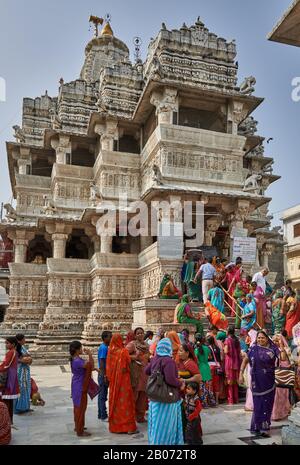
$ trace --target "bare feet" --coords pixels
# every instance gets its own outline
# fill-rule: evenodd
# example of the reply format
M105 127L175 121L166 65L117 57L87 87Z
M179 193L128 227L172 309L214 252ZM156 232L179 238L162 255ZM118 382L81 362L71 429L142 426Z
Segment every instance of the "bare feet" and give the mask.
M78 437L90 437L91 435L91 433L89 433L86 431L85 431L81 434L77 434Z

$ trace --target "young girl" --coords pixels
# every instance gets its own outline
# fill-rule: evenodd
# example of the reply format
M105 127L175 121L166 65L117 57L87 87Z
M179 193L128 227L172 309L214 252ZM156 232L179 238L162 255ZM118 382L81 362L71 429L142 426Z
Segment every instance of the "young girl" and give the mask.
M17 372L18 358L17 354L16 349L18 343L16 337L8 337L6 340L6 346L7 352L4 360L0 365L0 372L7 373L7 378L4 386L0 387L0 391L2 391L2 400L7 406L10 415L11 423L13 425L13 414L14 400L19 398L20 394Z
M202 405L200 399L198 395L199 389L199 384L196 382L189 382L186 388L185 403L185 412L187 421L185 438L188 445L203 445L202 434L202 429L201 424L200 413L202 409Z
M71 390L74 409L74 414L75 430L78 436L82 436L84 437L92 435L85 431L85 414L87 407L87 397L89 385L91 381L91 374L94 369L94 363L92 354L90 350L86 349L83 352L89 356L87 363L83 358L80 357L83 353L82 345L78 340L71 343L69 348L71 357L70 361L72 373L72 381Z

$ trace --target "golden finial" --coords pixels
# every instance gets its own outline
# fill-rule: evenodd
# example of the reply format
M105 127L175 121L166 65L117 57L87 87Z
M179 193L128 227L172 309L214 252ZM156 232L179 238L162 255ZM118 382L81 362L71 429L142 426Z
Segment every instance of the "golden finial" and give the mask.
M114 35L111 27L109 22L106 22L106 23L103 28L101 32L101 35L108 35L112 36Z
M104 20L103 18L100 18L96 16L91 15L89 19L89 22L94 24L94 36L97 37L98 37L98 27L103 24Z

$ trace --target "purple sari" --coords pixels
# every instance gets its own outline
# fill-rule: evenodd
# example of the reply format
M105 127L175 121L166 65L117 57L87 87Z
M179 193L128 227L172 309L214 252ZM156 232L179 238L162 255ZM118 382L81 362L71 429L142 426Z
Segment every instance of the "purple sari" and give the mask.
M251 368L251 388L253 399L254 409L251 424L251 432L266 431L270 430L271 418L275 395L275 370L276 362L280 354L279 350L273 343L268 347L264 347L254 344L250 349L248 355Z

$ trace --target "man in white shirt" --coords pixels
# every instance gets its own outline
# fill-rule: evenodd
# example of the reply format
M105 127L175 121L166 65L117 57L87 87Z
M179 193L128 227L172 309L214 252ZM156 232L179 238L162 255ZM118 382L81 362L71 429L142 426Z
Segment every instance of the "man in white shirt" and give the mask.
M202 286L203 300L204 304L207 302L208 298L208 291L214 286L214 282L213 280L216 273L216 268L212 265L213 259L211 258L208 263L205 263L201 266L194 279L194 282L196 282L199 275L202 274Z
M256 282L258 287L259 285L262 289L265 294L266 290L266 278L265 278L268 274L269 273L269 269L268 268L264 268L259 272L255 273L252 279L252 282Z

